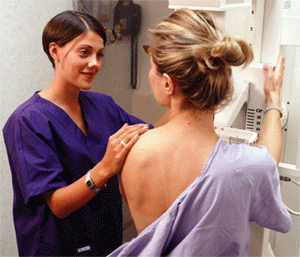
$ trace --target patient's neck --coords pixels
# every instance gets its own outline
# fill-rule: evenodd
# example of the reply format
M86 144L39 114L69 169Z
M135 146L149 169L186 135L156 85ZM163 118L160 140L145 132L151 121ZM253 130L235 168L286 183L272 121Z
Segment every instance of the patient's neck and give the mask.
M170 116L169 120L167 124L172 125L183 127L191 129L204 130L208 132L214 132L214 112L205 110L205 111L192 108L182 108L178 106L171 106L170 111Z

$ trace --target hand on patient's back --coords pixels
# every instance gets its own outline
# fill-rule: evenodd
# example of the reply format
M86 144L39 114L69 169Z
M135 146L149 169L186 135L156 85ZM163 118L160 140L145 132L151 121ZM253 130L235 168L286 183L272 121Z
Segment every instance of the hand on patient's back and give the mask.
M116 174L121 170L127 155L133 146L138 140L140 135L144 134L148 130L149 126L148 124L142 124L130 125L126 124L120 129L116 133L109 137L109 139L105 155L102 160L103 164L110 168L112 175Z

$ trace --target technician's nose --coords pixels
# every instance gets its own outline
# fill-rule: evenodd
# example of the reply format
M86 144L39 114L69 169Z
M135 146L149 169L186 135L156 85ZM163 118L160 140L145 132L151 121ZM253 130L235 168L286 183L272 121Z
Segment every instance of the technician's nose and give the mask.
M89 62L88 66L91 68L95 68L100 69L102 65L102 58L96 57L96 56L92 58L91 59Z

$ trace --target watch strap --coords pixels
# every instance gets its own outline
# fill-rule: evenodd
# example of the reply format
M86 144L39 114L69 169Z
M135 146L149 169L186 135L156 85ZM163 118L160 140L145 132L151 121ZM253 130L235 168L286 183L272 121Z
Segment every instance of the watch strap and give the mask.
M87 188L93 191L98 192L102 190L106 187L106 183L105 185L101 187L97 187L94 183L90 175L90 169L86 174L85 181L85 185L86 183Z
M280 117L282 117L282 108L278 105L269 105L271 106L266 106L265 109L265 113L268 111L272 110L276 110L280 112Z

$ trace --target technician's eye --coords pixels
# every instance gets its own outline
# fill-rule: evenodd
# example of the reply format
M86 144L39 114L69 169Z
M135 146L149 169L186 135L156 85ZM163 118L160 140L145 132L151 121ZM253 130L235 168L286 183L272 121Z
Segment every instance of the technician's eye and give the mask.
M104 53L98 53L97 56L99 58L103 58L104 57Z
M83 57L87 56L88 54L88 50L84 49L83 49L79 51L80 55Z

